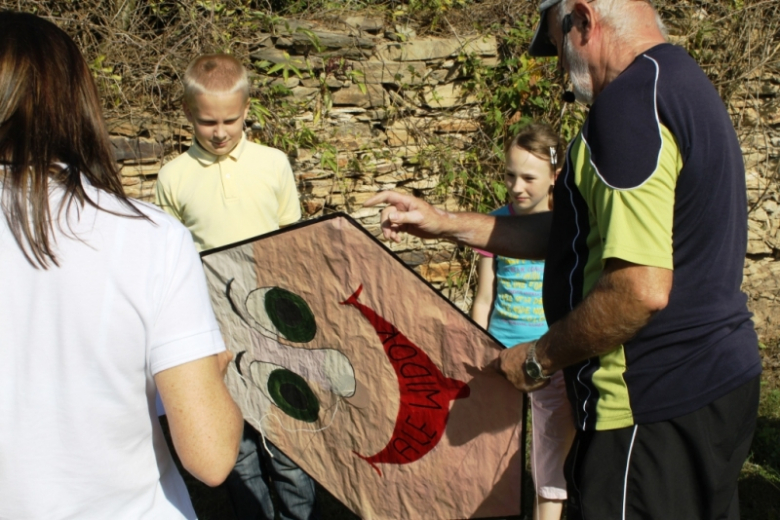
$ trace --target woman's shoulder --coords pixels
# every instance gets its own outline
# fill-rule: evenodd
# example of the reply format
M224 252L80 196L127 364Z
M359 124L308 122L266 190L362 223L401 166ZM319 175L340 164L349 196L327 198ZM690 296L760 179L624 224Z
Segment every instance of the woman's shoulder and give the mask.
M138 233L151 235L160 234L167 235L171 233L189 234L189 232L181 222L158 207L151 203L132 198L123 199L113 194L86 184L85 189L86 194L94 204L93 209L104 218L111 220L116 219L123 219ZM92 206L90 203L85 206Z

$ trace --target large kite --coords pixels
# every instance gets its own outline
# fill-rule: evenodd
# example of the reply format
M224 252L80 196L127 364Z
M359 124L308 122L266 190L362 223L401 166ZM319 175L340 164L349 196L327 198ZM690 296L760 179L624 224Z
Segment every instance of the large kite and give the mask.
M438 519L507 517L521 514L523 396L492 365L502 347L348 216L339 214L303 223L241 243L206 252L202 256L213 304L227 346L236 356L227 373L228 387L247 421L357 514L366 519Z

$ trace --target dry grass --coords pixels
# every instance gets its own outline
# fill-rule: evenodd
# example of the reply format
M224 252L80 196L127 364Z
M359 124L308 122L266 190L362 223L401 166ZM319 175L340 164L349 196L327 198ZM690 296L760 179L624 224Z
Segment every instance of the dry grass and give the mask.
M56 22L76 40L93 69L104 95L105 107L109 115L124 116L141 111L163 115L178 106L179 76L190 59L203 52L226 51L246 60L258 32L272 30L279 14L299 4L290 1L262 2L247 0L204 1L200 0L79 0L0 0L0 8L33 12ZM707 71L726 102L752 97L739 89L745 80L764 73L780 73L780 2L772 0L663 0L655 2L670 28L674 40L687 48ZM371 7L374 14L386 16L392 23L408 23L416 27L419 33L434 32L447 34L509 27L518 24L532 25L535 21L535 3L510 0L473 1L464 9L434 9L440 2L429 0L416 3L423 6L410 14L398 14L391 9L404 3L375 1L353 2L307 1L298 16L325 21L356 7Z

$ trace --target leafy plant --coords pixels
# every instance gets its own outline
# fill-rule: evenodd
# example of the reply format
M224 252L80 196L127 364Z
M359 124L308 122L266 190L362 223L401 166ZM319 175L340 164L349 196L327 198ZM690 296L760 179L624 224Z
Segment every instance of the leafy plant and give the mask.
M754 463L760 464L774 472L779 484L780 482L780 444L778 440L780 433L780 388L764 389L759 410L759 416L752 446L751 459Z
M565 140L571 140L584 118L583 109L578 106L565 108L560 100L561 88L556 80L556 61L548 59L534 59L524 53L532 36L532 25L526 17L507 30L495 27L494 32L501 35L500 42L501 56L496 66L487 66L478 55L463 53L457 59L461 75L467 78L463 87L478 99L480 112L482 116L480 131L475 138L476 144L458 155L444 149L427 150L426 154L435 160L443 172L439 193L457 192L464 209L485 212L494 209L505 201L506 191L503 181L504 162L503 143L510 138L523 126L533 120L547 121L557 127Z

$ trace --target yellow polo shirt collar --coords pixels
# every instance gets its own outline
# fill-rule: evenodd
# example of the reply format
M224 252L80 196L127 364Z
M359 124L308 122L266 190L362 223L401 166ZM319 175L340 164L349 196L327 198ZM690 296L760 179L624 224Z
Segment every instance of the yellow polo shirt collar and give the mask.
M189 150L190 155L205 167L209 166L219 161L220 157L229 157L235 161L238 161L246 146L246 136L242 133L240 142L229 152L224 156L218 156L209 152L203 148L195 137L193 137L193 144Z

